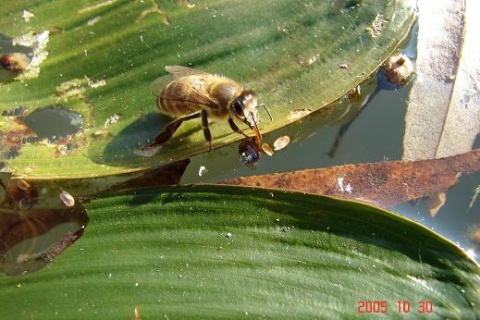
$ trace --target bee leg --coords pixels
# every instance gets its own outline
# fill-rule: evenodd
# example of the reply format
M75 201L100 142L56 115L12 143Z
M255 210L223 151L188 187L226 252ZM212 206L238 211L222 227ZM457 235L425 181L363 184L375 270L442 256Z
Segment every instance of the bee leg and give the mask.
M229 117L228 122L232 130L240 134L241 134L247 138L248 138L248 135L247 135L239 128L238 127L235 123L231 117L230 119Z
M183 122L186 121L197 118L201 117L201 113L197 113L175 120L167 125L165 129L155 137L153 142L148 145L148 147L155 147L160 145L169 140L178 129Z
M202 123L203 131L205 139L209 144L209 151L213 150L212 149L212 140L211 133L208 127L208 115L206 111L204 110L201 111Z

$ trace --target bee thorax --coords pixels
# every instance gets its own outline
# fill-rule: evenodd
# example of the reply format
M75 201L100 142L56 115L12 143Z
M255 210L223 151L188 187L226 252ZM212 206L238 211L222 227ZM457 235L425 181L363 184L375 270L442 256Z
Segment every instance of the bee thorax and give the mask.
M225 78L226 81L216 83L212 85L211 92L211 96L218 99L218 104L220 108L226 108L230 104L233 99L239 95L242 89L238 84L230 80Z

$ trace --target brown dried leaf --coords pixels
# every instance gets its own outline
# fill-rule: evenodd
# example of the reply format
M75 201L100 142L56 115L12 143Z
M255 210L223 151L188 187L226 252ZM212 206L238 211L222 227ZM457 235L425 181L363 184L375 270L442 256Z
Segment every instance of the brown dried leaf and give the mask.
M220 182L222 184L252 186L267 188L286 189L317 194L328 195L346 199L365 201L379 206L388 207L424 197L449 188L455 184L460 173L470 174L480 169L480 148L466 153L440 159L413 161L397 161L337 166L325 168L301 170L292 172L246 177Z

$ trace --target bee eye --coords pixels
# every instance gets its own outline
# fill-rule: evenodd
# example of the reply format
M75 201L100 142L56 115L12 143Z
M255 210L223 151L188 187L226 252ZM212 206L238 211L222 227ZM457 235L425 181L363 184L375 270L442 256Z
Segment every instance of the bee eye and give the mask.
M233 105L233 110L236 115L241 119L244 119L245 117L244 110L244 106L243 101L239 98L238 98L234 100Z

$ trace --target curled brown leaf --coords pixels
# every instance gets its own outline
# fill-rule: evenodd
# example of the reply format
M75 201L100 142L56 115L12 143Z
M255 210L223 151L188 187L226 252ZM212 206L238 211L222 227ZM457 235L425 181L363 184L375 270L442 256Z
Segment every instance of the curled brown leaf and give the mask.
M346 199L363 201L384 207L391 207L409 201L419 199L424 197L449 188L457 182L459 174L464 173L469 174L480 170L480 148L469 152L449 157L430 160L408 161L395 161L336 166L325 168L302 170L291 172L245 177L219 182L223 184L250 186L266 188L285 189L316 194L328 195Z

